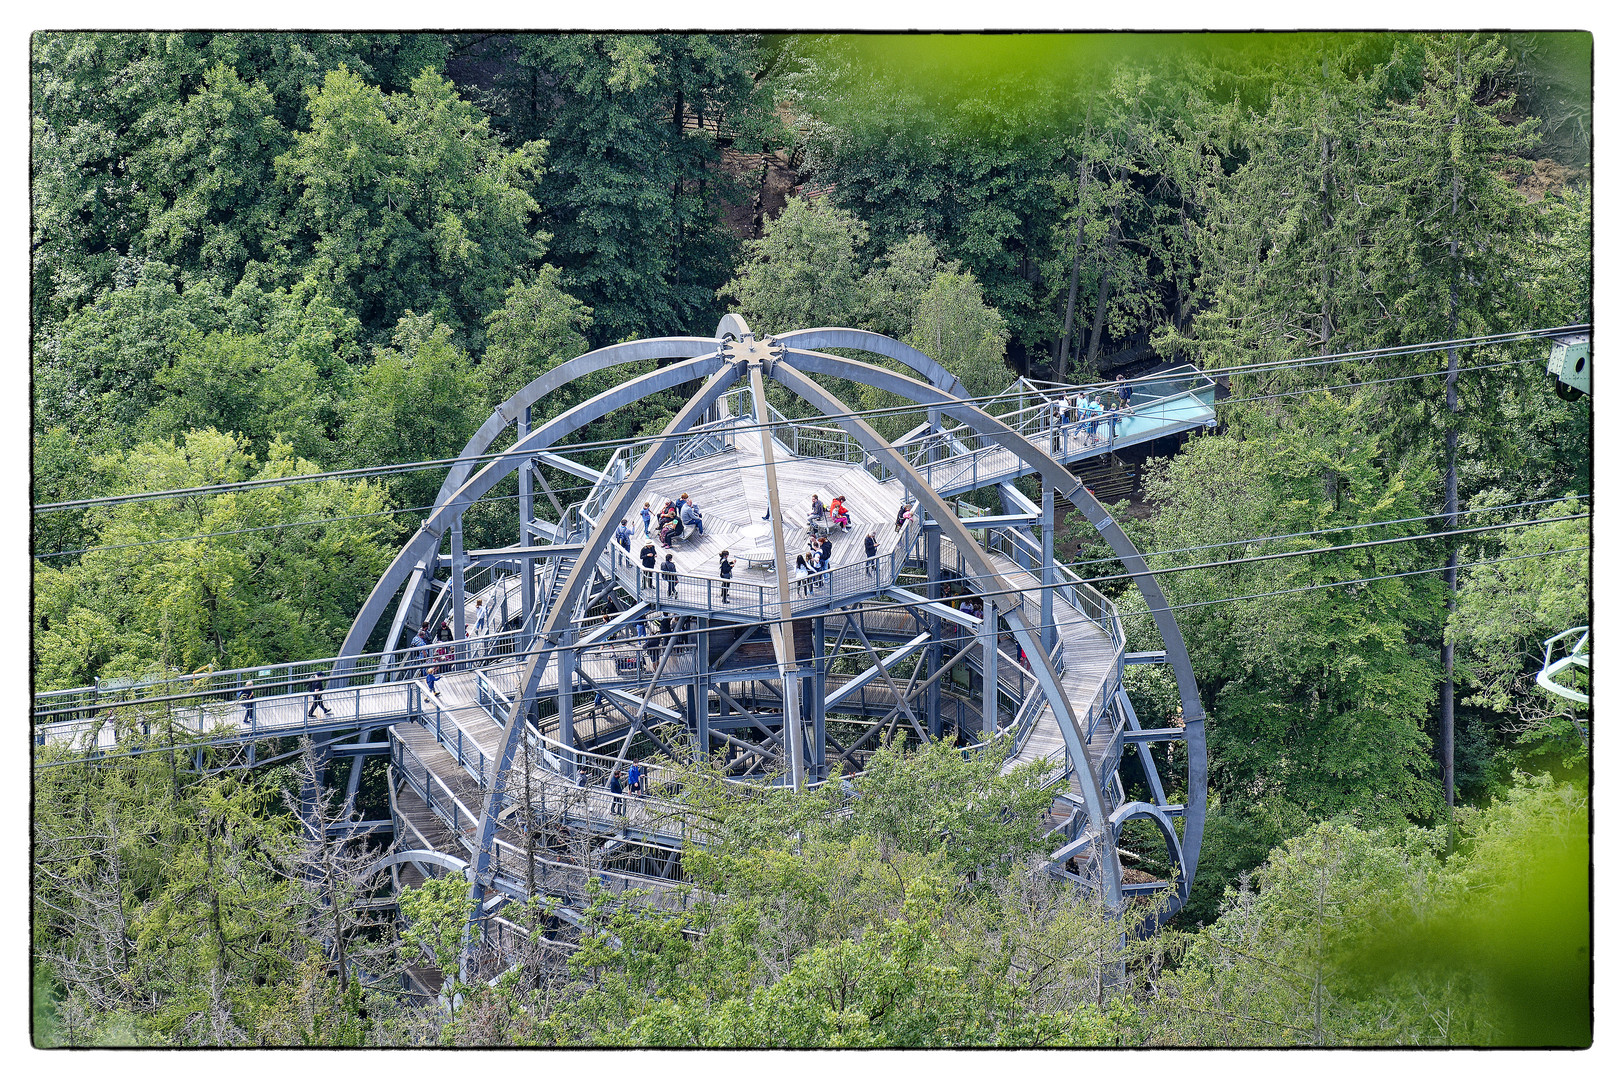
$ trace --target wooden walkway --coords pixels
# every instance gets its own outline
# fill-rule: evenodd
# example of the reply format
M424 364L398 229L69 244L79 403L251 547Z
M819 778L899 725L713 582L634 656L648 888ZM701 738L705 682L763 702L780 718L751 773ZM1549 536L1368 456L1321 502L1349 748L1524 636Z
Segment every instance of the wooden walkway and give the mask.
M1060 681L1079 721L1085 724L1090 711L1103 709L1113 688L1117 648L1108 631L1065 600L1062 592L1056 591L1052 612L1065 659ZM1038 761L1050 762L1057 769L1067 766L1065 743L1059 720L1051 706L1044 702L1021 749L1007 762L1006 769ZM1012 586L1026 590L1029 597L1041 597L1041 577L996 552L987 554L995 569ZM1108 716L1097 725L1092 739L1087 741L1088 754L1095 764L1102 764L1111 749L1114 732ZM1080 788L1073 776L1070 786L1080 795Z

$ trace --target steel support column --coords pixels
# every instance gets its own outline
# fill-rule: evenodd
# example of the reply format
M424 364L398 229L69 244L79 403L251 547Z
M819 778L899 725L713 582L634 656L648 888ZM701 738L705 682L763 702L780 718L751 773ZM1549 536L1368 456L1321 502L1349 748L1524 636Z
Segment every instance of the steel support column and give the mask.
M558 691L557 696L559 741L565 746L569 775L574 776L575 758L573 752L576 746L575 739L573 707L574 674L578 664L578 656L574 646L574 632L563 634L563 643L557 651L558 679Z
M932 600L940 600L940 526L930 524L923 529L926 577L925 596ZM934 677L940 668L942 660L942 621L940 616L928 611L924 619L932 640L927 653L927 677ZM926 692L925 706L929 731L934 738L942 734L941 679L934 678ZM955 733L961 734L954 723Z
M762 428L760 432L769 508L774 540L775 564L780 603L779 619L769 627L780 675L780 685L783 698L783 739L793 788L801 791L805 784L805 760L800 712L799 680L794 676L799 663L796 656L792 604L794 595L791 589L784 539L785 519L779 497L772 435L769 428ZM756 417L769 417L761 369L768 351L749 340L747 352L749 356L748 372Z
M1051 652L1057 638L1054 622L1053 589L1056 580L1054 562L1055 540L1055 495L1053 487L1039 478L1042 485L1042 556L1041 579L1042 583L1041 602L1042 639L1045 652Z
M989 737L997 731L997 696L998 674L997 639L996 629L998 621L995 603L989 599L983 602L984 617L979 632L981 651L981 686L982 702L981 733L983 737Z
M451 556L453 621L452 626L454 641L453 649L460 649L465 636L465 577L466 557L463 541L463 518L459 515L453 520L452 531L452 552Z
M518 469L519 494L518 509L520 526L519 539L521 548L529 548L539 543L539 534L529 525L534 516L534 484L531 468L532 459L526 459ZM521 619L527 624L532 617L535 602L534 557L526 556L521 559ZM522 443L531 433L532 409L526 404L518 420L517 427L518 441ZM520 642L522 648L528 642Z
M821 780L827 776L827 747L825 699L827 658L826 653L826 619L820 616L812 621L813 633L813 674L808 680L812 713L813 734L811 752L811 767L814 779Z
M710 722L709 710L710 684L709 650L710 620L701 617L695 637L696 643L695 653L694 710L695 751L700 759L708 758Z

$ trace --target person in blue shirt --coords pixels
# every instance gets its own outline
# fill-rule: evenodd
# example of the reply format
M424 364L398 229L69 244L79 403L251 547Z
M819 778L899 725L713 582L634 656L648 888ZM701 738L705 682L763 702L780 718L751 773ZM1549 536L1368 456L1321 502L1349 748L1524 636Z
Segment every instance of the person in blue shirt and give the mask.
M689 500L684 503L680 512L680 518L685 527L693 529L695 536L703 536L703 518L695 502Z
M634 795L640 795L643 776L643 772L640 764L635 763L631 765L628 774L628 791Z
M429 667L425 675L425 680L430 693L437 697L440 696L436 688L438 677L438 667Z
M652 539L652 531L651 526L652 518L651 503L646 501L640 513L642 522L643 534L645 539Z
M622 779L625 774L621 771L617 771L610 777L609 790L614 797L611 807L611 814L617 816L625 816L625 802L623 797L624 787Z
M629 554L631 541L631 531L627 519L623 519L614 534L614 538Z
M426 625L414 636L411 642L411 649L407 658L408 662L421 661L427 658L429 647L429 635Z

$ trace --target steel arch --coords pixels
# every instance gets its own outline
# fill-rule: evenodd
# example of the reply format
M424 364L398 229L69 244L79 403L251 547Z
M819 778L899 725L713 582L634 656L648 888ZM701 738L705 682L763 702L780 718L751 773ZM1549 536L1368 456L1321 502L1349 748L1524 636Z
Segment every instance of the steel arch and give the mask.
M873 365L808 350L788 349L785 357L793 357L801 370L845 378L891 392L939 409L1027 462L1052 487L1079 508L1131 574L1162 637L1178 686L1185 719L1185 739L1189 757L1189 776L1183 852L1191 883L1199 854L1207 806L1207 769L1204 716L1191 663L1180 631L1150 568L1117 523L1070 470L1043 450L972 403L960 401L937 388ZM1168 919L1187 898L1187 885L1177 906L1166 912Z
M546 422L490 462L433 511L385 571L355 619L338 655L342 659L364 652L365 643L392 598L407 581L418 562L435 552L452 519L462 514L506 476L520 467L529 456L582 426L639 397L714 373L723 364L717 352L648 373L607 391ZM335 680L349 669L340 663L333 671Z
M677 413L619 488L593 528L532 646L495 754L495 771L482 805L475 850L473 891L476 901L483 901L492 855L491 850L506 779L538 685L566 629L565 625L612 537L612 529L626 513L648 479L674 452L678 440L721 396L742 373L744 362L716 359L717 369L698 394Z
M1187 869L1167 917L1183 904L1198 856L1206 809L1204 716L1182 638L1150 569L1110 516L1064 466L1031 441L966 400L967 389L941 365L907 344L868 331L826 327L795 331L762 341L784 359L764 365L781 383L838 418L869 452L886 459L942 521L955 520L906 461L853 414L806 375L823 373L893 392L931 410L933 418L944 412L1025 462L1046 484L1078 505L1132 574L1163 636L1183 701L1190 758L1186 842L1179 861ZM624 363L706 349L710 353L635 378L541 425L475 474L472 460L458 461L447 478L433 513L397 556L356 619L341 656L358 653L399 587L415 574L417 563L433 559L451 523L531 455L632 398L710 375L704 406L688 405L660 439L666 448L743 373L743 363L723 360L719 344L754 337L743 318L730 314L718 325L715 338L677 337L626 343L580 356L539 378L497 408L464 450L463 458L475 458L531 404L576 377ZM608 526L623 514L605 512L592 536L598 547L582 554L533 649L528 698L545 670L548 645L557 644L596 554L607 544ZM1084 747L1079 745L1069 698L1053 706L1073 759L1088 762L1084 787L1100 788ZM815 346L858 349L897 360L922 376L928 383L874 365L817 352ZM988 591L1018 594L986 564L972 567L991 585ZM1054 671L1046 672L1053 684L1043 686L1050 699L1066 697ZM1022 640L1029 657L1046 659L1046 653L1031 640ZM638 464L654 470L668 454L669 449ZM1091 816L1098 821L1102 798L1088 799ZM1017 637L1032 633L1016 611ZM488 866L489 838L481 836L480 850ZM504 776L512 759L509 753L498 775ZM628 482L621 489L628 494L640 485ZM732 379L719 379L731 365ZM966 536L960 547L972 550Z
M898 474L907 478L908 486L930 510L939 527L953 539L959 554L985 584L981 590L987 601L1001 610L1017 637L1060 725L1095 830L1103 834L1107 820L1097 767L1086 752L1086 743L1074 710L1050 658L1026 620L1017 603L999 604L1000 597L1021 595L998 575L954 512L902 455L861 419L785 360L772 365L772 377L832 417ZM1119 873L1114 872L1106 857L1103 876L1106 902L1114 910L1121 902Z
M1186 903L1193 875L1186 867L1180 839L1168 815L1159 806L1141 801L1123 803L1111 814L1109 824L1113 841L1118 847L1122 829L1131 820L1151 820L1158 826L1167 850L1169 860L1177 869L1173 902L1170 906L1164 903L1158 908L1151 921L1156 926L1161 925Z
M363 879L369 879L395 866L411 863L433 865L452 873L468 876L468 865L465 860L433 850L423 849L412 849L392 853L379 859L364 870L362 874Z

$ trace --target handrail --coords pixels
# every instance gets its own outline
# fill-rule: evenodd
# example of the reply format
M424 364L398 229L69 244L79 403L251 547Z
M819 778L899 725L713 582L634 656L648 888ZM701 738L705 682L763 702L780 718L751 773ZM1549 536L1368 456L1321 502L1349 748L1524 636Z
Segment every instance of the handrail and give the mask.
M477 840L477 825L479 818L427 765L408 745L397 739L391 743L391 763L432 813L455 833L465 849L471 852ZM579 874L586 878L596 876L607 884L618 880L621 892L628 888L649 890L656 895L684 890L680 881L627 874L620 871L590 868L549 859L538 854L534 859L535 866L557 873ZM494 842L492 874L523 880L523 864L528 859L525 851L498 836Z

